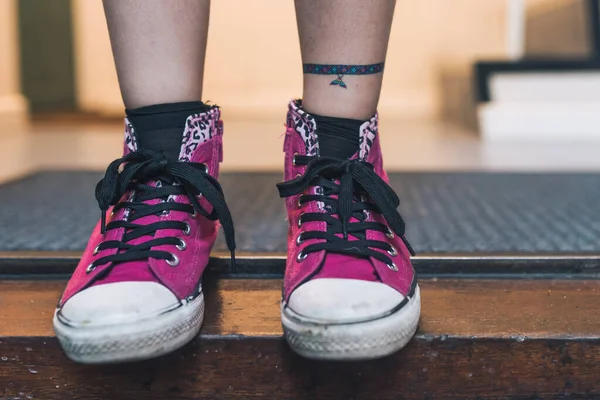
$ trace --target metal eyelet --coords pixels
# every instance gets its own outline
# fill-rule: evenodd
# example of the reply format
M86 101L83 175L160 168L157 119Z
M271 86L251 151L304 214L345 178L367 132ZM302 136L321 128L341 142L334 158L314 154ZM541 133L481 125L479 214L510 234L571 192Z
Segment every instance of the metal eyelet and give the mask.
M100 244L96 246L93 252L94 257L95 256L99 253L100 249L99 249L101 242Z
M296 156L300 155L296 152L297 153L294 153L292 160L292 162L293 166L297 166L296 161Z
M318 195L323 195L323 187L321 186L316 186L315 189L315 193Z
M301 194L298 198L297 204L298 208L301 208L302 207L301 198L302 200L302 196Z
M181 251L185 250L187 247L187 245L185 241L186 240L180 239L180 243L177 245L176 246L177 249Z
M184 222L185 226L184 230L183 228L183 233L188 236L190 235L191 231L191 226L188 224L190 223Z
M86 269L86 273L88 273L88 274L94 271L96 268L92 262L91 265L90 263Z
M387 264L387 267L391 270L395 272L399 271L398 270L398 269L395 263L390 263L392 264Z
M194 209L192 213L187 213L193 218L195 218L197 216L197 212L195 208Z
M171 259L167 259L165 260L167 264L173 267L179 265L179 259L176 255L171 253Z
M398 255L397 249L393 246L389 246L392 247L387 251L388 253L389 254L394 257Z
M298 228L301 228L303 222L302 221L302 216L305 214L303 213L301 214L300 215L298 219Z
M296 239L296 243L298 246L302 244L305 241L302 238L302 233L304 232L300 232L297 237Z
M387 237L391 239L395 237L395 235L393 231L392 230L388 228L388 230L386 234Z
M297 261L300 262L302 262L305 258L306 260L307 254L305 254L305 253L301 251L298 255L297 257Z
M207 174L209 173L209 168L207 164L203 163L201 163L201 166L203 166L203 172Z
M298 178L302 176L303 175L299 173L297 174L296 174L295 178Z

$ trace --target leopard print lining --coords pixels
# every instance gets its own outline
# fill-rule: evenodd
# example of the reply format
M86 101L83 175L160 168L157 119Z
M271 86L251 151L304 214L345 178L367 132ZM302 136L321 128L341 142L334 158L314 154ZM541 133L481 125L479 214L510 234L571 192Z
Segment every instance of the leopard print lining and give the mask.
M359 159L365 161L367 158L378 131L378 114L376 113L372 118L361 125L359 135Z
M136 138L135 134L135 130L133 126L127 118L125 118L125 137L124 141L125 149L125 153L134 152L136 151L138 147Z
M187 118L183 135L181 148L179 157L179 161L190 161L195 151L199 146L213 137L218 135L222 129L222 126L220 122L220 112L218 108L214 106L210 111L200 114L195 114L191 115Z
M305 145L306 151L306 155L311 156L318 156L319 152L319 147L316 132L316 123L313 117L300 108L300 100L290 102L290 109L287 120L287 126L295 130L301 137Z

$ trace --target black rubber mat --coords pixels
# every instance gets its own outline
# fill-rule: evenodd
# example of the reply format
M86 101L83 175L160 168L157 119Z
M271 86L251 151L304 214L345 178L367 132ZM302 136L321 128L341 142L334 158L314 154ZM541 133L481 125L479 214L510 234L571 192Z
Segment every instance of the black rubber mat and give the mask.
M394 173L389 176L401 199L400 211L407 222L407 237L417 251L423 253L522 253L600 252L600 174L422 173ZM102 175L96 172L44 172L0 186L0 251L34 250L55 251L82 250L93 227L100 215L94 196L95 185ZM282 200L278 196L275 186L282 176L276 173L231 173L222 175L221 181L235 221L238 250L246 252L285 252L287 227ZM224 242L220 236L216 249L225 250Z

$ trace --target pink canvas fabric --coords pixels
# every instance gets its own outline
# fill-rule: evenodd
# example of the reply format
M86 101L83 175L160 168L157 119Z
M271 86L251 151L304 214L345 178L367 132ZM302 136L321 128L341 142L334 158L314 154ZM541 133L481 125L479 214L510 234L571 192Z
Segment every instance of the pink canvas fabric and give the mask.
M292 292L298 287L309 280L319 278L338 278L380 281L394 288L404 295L408 294L415 275L410 259L409 251L400 237L389 238L385 233L372 230L367 230L367 239L382 241L392 244L398 251L398 255L392 258L398 270L394 271L383 262L374 258L365 259L350 255L334 253L328 253L324 250L309 253L303 261L297 261L298 254L307 246L324 240L320 239L305 240L299 246L296 241L300 232L313 230L326 231L326 222L304 222L300 228L297 222L303 213L325 213L323 207L315 200L299 206L298 201L301 194L284 198L289 222L288 235L288 252L284 285L284 301L288 300ZM285 161L285 182L304 174L306 167L294 165L294 155L318 156L318 145L315 121L309 114L302 110L299 101L293 101L289 104L284 145ZM373 165L375 172L388 183L388 178L383 168L382 156L378 134L378 115L377 114L361 126L359 151L351 158L358 158ZM385 219L377 213L369 213L367 221L385 223ZM317 187L308 188L303 194L316 194ZM377 250L387 254L386 250Z
M181 300L194 292L207 265L210 252L217 236L217 222L209 220L199 214L195 217L187 213L179 211L171 211L166 214L148 216L135 220L136 224L144 225L160 221L186 221L191 229L187 236L182 230L162 229L157 231L153 238L168 237L177 237L186 241L186 250L179 250L173 245L155 246L153 250L163 250L176 254L180 261L176 267L170 265L164 260L151 258L146 260L117 263L113 269L111 263L102 264L90 272L86 270L93 261L105 256L116 253L117 249L108 249L95 252L96 247L103 241L120 240L125 232L124 228L108 230L104 236L100 231L100 222L96 225L81 259L61 298L61 305L74 295L87 287L115 282L134 281L150 281L157 282L167 287ZM217 179L219 171L219 165L222 160L222 144L223 126L220 116L220 110L216 107L205 113L192 115L186 120L186 127L182 135L182 143L178 161L204 163L208 168L208 173ZM124 151L125 155L138 150L134 127L125 119L125 132ZM128 210L121 209L114 213L109 209L106 214L107 222L127 219ZM189 204L187 196L177 195L166 200ZM202 197L199 202L209 213L213 207ZM151 238L144 236L128 242L132 244L142 243ZM123 195L121 202L133 195L129 192ZM162 200L151 200L149 204L157 203ZM157 186L161 182L150 182L149 184Z

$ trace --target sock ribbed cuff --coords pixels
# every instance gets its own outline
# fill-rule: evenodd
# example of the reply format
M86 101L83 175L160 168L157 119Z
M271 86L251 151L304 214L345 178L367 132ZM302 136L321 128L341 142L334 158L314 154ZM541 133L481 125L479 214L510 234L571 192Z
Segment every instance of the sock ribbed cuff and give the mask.
M319 152L321 156L346 159L352 157L359 149L360 127L366 122L362 120L323 116L311 114L316 122L317 132L317 139L319 143Z

